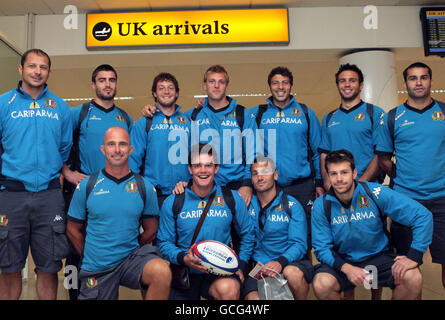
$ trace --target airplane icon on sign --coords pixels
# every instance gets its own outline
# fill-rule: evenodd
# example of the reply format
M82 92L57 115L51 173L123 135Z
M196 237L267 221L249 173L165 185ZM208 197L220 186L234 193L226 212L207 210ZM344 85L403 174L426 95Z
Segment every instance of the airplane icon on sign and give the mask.
M108 28L104 27L103 29L99 31L95 31L95 36L98 37L105 37L111 32L111 28Z

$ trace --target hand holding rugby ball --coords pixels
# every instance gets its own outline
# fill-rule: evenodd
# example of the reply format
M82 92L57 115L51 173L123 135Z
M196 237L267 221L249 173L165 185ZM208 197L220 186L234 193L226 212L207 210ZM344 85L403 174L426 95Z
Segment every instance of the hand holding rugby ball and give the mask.
M231 248L221 242L210 240L198 242L193 248L193 255L201 260L200 264L207 268L208 272L216 275L223 276L231 275L236 272L239 268L239 262L238 258L236 254Z

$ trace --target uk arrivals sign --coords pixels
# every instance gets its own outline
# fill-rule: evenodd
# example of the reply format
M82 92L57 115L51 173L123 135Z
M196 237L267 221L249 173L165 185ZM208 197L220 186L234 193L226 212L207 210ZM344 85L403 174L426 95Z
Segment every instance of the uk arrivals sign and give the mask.
M289 43L288 17L288 9L251 9L247 10L218 10L196 11L150 12L110 13L87 14L86 49L93 49L156 46L167 46L171 45L186 46L220 44L278 44L285 45Z

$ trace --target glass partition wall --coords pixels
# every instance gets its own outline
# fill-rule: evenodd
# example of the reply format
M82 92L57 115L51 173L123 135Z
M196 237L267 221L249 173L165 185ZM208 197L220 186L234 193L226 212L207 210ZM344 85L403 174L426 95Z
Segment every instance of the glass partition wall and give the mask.
M21 55L17 51L12 48L5 42L0 38L0 94L1 94L16 87L18 82L20 78L18 71L18 67L20 63Z

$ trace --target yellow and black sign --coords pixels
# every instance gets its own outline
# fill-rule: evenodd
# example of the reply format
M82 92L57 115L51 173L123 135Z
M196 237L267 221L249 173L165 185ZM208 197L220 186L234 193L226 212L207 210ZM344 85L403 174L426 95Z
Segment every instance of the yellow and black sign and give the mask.
M287 9L253 9L251 10L225 10L191 11L153 12L109 13L87 14L86 43L87 49L102 48L109 48L177 45L182 46L220 44L289 44L288 15Z

